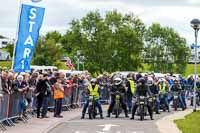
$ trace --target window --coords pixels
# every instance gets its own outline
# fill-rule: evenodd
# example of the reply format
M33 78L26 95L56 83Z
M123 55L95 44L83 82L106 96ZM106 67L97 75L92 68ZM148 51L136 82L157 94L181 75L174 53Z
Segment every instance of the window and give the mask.
M2 45L7 45L8 43L9 42L3 41L2 40Z

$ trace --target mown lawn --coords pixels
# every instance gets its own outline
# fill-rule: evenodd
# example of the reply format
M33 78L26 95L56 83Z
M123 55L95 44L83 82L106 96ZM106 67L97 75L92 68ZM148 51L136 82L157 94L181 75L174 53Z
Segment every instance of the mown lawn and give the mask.
M11 68L12 64L12 61L0 61L0 67L3 68L4 67Z
M184 75L188 75L194 73L194 64L187 64L186 71ZM197 73L200 74L200 64L197 64ZM199 131L199 133L200 133L200 132Z
M200 133L200 111L196 111L198 112L195 112L186 116L184 119L175 120L175 124L176 123L178 128L184 133Z

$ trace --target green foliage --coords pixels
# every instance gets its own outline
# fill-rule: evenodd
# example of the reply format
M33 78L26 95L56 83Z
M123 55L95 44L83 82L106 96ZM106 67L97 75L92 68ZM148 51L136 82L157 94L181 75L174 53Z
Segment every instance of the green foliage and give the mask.
M10 69L12 65L12 62L10 61L0 61L0 68L8 67L6 68Z
M9 44L5 47L1 49L8 52L9 52L11 57L13 56L14 44Z
M58 60L53 64L59 69L63 69L66 70L70 69L65 65L65 63Z
M4 36L0 35L0 39L6 38Z
M200 111L198 111L193 113L189 115L187 115L184 119L176 120L175 122L180 130L184 133L199 133L200 129L199 122L200 124Z
M62 38L61 41L63 45L64 49L71 48L73 52L69 53L69 57L73 58L77 50L81 51L81 54L85 56L87 60L85 64L87 70L93 73L96 72L101 72L106 71L111 72L119 70L137 70L137 68L141 67L141 53L143 46L143 34L145 30L145 27L141 20L132 14L126 14L124 15L116 11L107 12L105 18L102 17L98 11L93 12L89 12L86 16L79 20L72 20L70 28Z
M150 64L150 69L156 72L165 72L163 73L169 72L184 73L188 59L190 54L190 50L189 49L186 45L186 40L183 38L171 28L165 27L161 27L160 24L152 24L147 30L145 36L145 41L146 43L144 51L144 56L145 62Z
M57 60L60 60L63 52L62 46L59 43L58 34L57 32L47 33L46 37L42 36L40 38L38 42L37 46L35 50L34 55L32 62L32 64L37 65L51 65L49 66L55 65Z

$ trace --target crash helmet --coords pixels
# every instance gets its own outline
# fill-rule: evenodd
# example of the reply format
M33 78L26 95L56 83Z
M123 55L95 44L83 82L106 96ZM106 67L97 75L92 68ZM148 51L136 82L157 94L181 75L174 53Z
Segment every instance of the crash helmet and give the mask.
M122 83L122 79L118 77L114 79L114 85L120 85Z
M90 82L91 84L92 85L96 85L96 81L97 82L95 78L93 78L93 80L92 78Z
M138 82L142 84L145 84L145 79L143 77L139 79Z

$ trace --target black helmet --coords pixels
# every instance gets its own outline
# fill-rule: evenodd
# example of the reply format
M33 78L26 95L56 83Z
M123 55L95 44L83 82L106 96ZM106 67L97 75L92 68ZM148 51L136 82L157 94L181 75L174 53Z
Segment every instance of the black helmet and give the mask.
M145 84L145 79L143 78L139 78L138 82L142 84Z

